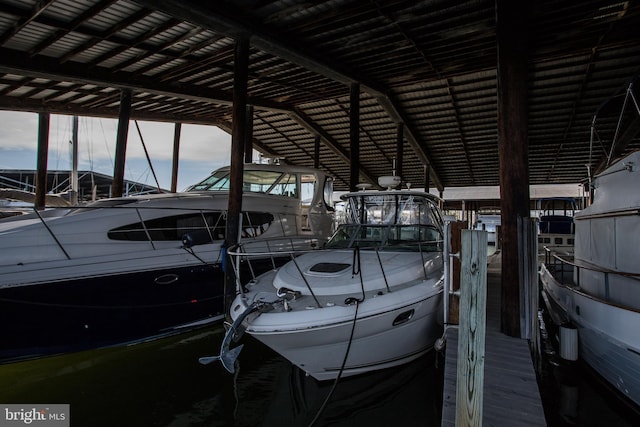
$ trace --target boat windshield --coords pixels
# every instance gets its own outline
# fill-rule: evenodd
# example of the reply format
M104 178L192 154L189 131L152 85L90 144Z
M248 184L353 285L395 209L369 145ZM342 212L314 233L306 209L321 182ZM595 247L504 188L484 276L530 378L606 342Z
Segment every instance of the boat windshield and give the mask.
M299 188L296 174L292 173L284 172L261 170L245 170L243 173L243 192L248 192L268 194L299 198ZM229 170L220 170L215 172L204 180L188 188L187 191L228 191L230 187L230 175Z
M343 224L338 229L324 247L331 249L359 247L364 248L375 248L379 250L410 251L442 251L442 232L437 228L430 225L377 225Z
M346 223L352 223L378 225L389 225L393 224L402 225L428 225L440 230L443 226L443 221L439 210L433 202L426 197L412 193L394 192L396 193L353 193L349 195L345 208Z

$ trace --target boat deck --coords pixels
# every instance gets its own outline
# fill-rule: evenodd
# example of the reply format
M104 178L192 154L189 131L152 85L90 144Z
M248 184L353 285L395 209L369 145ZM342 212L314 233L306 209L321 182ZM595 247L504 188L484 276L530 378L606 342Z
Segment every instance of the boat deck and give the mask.
M499 256L492 256L487 271L487 319L485 343L483 407L482 426L547 426L532 359L527 340L506 336L500 332L500 301L501 265ZM447 329L444 380L442 426L455 426L456 410L456 392L458 333L456 328Z

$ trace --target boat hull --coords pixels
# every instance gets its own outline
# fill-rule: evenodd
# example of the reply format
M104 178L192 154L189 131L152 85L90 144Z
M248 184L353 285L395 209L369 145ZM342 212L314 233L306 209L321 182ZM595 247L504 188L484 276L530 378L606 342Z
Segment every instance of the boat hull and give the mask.
M396 366L412 361L432 349L435 342L442 334L442 291L433 292L428 289L433 286L426 283L367 299L357 305L325 307L298 312L296 321L291 320L289 328L283 320L290 316L290 312L262 314L248 325L247 332L283 356L308 374L320 381L335 379L338 375L345 377ZM238 298L234 303L236 309L242 305ZM354 325L357 309L357 319ZM232 317L238 316L232 312Z
M0 344L0 361L9 361L114 345L162 336L210 322L222 319L224 313L222 275L220 265L205 266L201 264L155 271L129 272L125 274L112 274L5 288L0 289L0 326L2 330Z
M624 396L640 407L640 350L637 346L640 341L640 331L637 327L640 323L640 312L625 309L617 305L607 303L584 293L575 287L561 284L553 275L547 266L543 264L540 271L540 276L543 287L542 291L552 313L555 322L567 320L578 328L579 356L601 376Z
M203 263L195 260L190 264L175 265L165 268L141 269L137 271L119 271L115 268L109 273L19 285L0 288L0 363L4 363L58 354L146 341L206 326L224 320L224 273L220 262ZM251 263L254 271L261 272L272 268L271 260L255 260Z

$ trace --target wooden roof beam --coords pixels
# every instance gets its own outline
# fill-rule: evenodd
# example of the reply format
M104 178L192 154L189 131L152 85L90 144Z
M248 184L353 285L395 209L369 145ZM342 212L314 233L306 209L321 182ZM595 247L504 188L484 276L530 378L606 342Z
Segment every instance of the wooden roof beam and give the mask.
M156 78L144 76L135 76L131 73L125 72L112 73L109 69L97 66L88 69L85 64L77 63L70 61L60 65L56 59L42 56L33 59L27 54L9 48L0 48L0 55L3 59L0 65L0 73L8 73L22 75L31 78L39 78L80 83L121 89L126 88L138 91L144 91L156 94L201 101L218 103L228 105L232 105L232 96L230 92L186 85L168 85L159 83ZM278 103L257 98L250 98L250 103L259 109L289 113L290 109Z
M407 138L422 163L427 164L432 163L424 147L418 141L407 117L402 113L398 105L389 95L388 89L354 72L314 57L273 34L259 22L251 20L228 4L216 4L214 8L208 8L199 3L182 0L138 0L139 3L151 8L161 10L170 15L192 23L235 38L241 35L250 35L252 45L259 49L287 60L309 70L346 85L353 83L360 83L362 90L375 97L395 123L405 123L407 132ZM442 183L432 167L430 167L432 181L439 189L443 189Z

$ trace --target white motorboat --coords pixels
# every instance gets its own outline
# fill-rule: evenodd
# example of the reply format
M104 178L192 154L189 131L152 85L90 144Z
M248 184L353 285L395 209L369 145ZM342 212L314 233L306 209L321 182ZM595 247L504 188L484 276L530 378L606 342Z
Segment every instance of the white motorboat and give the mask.
M227 213L230 169L226 167L215 171L206 179L181 193L105 199L83 207L40 211L0 221L0 362L118 344L161 336L223 319L225 312L223 301L223 250ZM258 242L266 248L284 244L308 248L329 237L334 229L331 202L332 179L319 170L278 164L248 164L244 166L243 211L241 222L241 240ZM271 268L270 260L262 264L253 263L260 272Z
M234 322L230 330L232 334L240 327L318 380L328 380L395 366L409 362L429 351L442 333L443 317L443 219L435 196L417 191L388 189L383 191L362 190L344 195L347 223L340 226L324 248L299 255L283 266L251 280L246 286L238 285L239 293L231 305L230 314ZM220 358L228 369L233 370L233 362L240 347L232 349L233 357L225 359L225 345ZM243 260L246 249L235 251Z
M501 224L501 216L499 208L495 208L478 212L476 220L474 223L473 229L478 230L487 231L487 243L490 245L496 245L497 241L497 229Z
M575 214L575 245L573 259L548 253L540 271L543 295L555 323L569 322L577 328L578 343L577 348L579 356L618 391L636 405L640 405L640 309L640 165L640 151L635 151L609 164L603 171L596 175L591 184L593 195L592 204ZM636 109L635 117L640 117L637 101L627 103ZM621 117L616 123L623 123L629 116ZM631 85L625 96L633 96ZM623 133L616 131L616 136Z
M577 201L573 198L546 198L537 201L538 221L538 245L540 254L544 255L544 248L547 248L557 253L563 253L568 256L573 253L575 233L574 226L574 216L577 210Z

